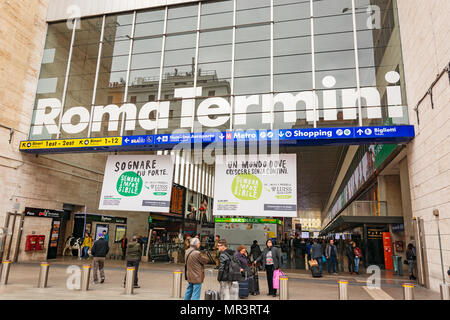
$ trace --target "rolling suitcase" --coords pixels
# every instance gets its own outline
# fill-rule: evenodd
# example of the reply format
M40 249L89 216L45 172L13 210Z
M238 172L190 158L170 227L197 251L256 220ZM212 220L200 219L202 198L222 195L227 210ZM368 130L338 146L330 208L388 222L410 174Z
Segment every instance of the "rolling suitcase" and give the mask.
M220 300L220 295L218 291L214 290L213 291L214 284L213 286L214 280L214 271L211 269L210 268L207 272L208 285L208 289L205 292L205 296L204 300Z
M246 280L241 280L237 283L239 283L239 298L248 298L249 294L249 278L244 279Z
M321 275L320 270L318 266L312 266L311 268L312 276L316 278L321 277L322 277L322 273Z
M259 289L259 281L258 272L257 268L253 268L252 271L252 275L248 277L249 285L249 294L255 295L259 295L260 294Z

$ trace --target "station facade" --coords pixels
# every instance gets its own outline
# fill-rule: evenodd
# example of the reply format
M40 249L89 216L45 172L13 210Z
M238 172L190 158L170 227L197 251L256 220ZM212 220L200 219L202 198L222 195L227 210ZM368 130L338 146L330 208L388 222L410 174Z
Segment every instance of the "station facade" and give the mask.
M19 261L47 259L62 254L68 236L81 237L85 231L94 233L107 228L111 246L122 234L147 236L150 228L161 228L169 238L184 234L215 235L214 197L215 173L214 153L203 142L198 150L177 150L162 141L175 135L208 133L215 136L214 150L225 150L229 133L233 142L243 141L241 148L233 144L230 150L249 152L249 139L256 133L256 151L261 151L261 133L281 134L277 146L278 153L297 153L297 219L320 219L321 225L302 229L341 241L350 236L364 248L365 264L392 268L384 253L387 247L403 261L407 243L417 246L419 283L437 290L450 261L448 230L450 191L449 126L449 45L444 36L450 31L444 13L450 10L445 0L435 2L396 0L269 0L90 2L48 0L34 4L4 3L2 10L8 31L17 36L0 39L5 55L0 62L4 76L2 80L2 163L0 174L3 184L0 215L15 236L7 238L9 256ZM170 211L163 213L98 210L107 155L114 154L173 154L174 171ZM45 250L28 253L26 245L28 235L46 235ZM283 220L295 232L296 224ZM442 237L440 242L437 231L438 223ZM385 234L389 235L389 244L384 243Z

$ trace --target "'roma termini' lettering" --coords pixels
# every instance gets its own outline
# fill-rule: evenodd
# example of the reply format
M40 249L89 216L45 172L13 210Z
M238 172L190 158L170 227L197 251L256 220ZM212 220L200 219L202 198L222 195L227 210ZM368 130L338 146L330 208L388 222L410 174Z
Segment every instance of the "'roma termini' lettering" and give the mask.
M235 97L234 104L233 121L234 125L247 125L247 109L250 105L259 107L262 115L262 124L273 124L275 107L281 112L283 123L294 123L301 118L310 121L319 121L319 115L323 114L323 121L330 121L337 120L337 115L341 110L343 120L353 120L358 118L358 101L360 95L362 107L367 111L362 114L369 119L382 118L382 110L380 93L376 87L369 87L361 88L359 93L357 89L340 89L341 102L339 106L337 101L338 91L333 89L337 80L332 76L325 76L322 81L326 90L322 90L320 94L312 91L244 96ZM67 109L61 117L61 130L69 134L77 134L83 132L89 125L90 118L92 119L91 132L102 132L104 115L108 115L107 131L119 131L120 115L125 121L123 130L135 130L138 124L143 130L167 129L169 125L169 119L170 101L163 102L148 102L138 109L135 104L127 103L120 106L112 104L104 106L94 106L92 118L89 110L85 107L78 106ZM216 97L204 99L195 110L195 98L201 96L202 88L179 88L174 90L174 96L182 99L181 108L177 114L179 121L179 128L191 128L194 112L199 123L204 127L212 128L221 126L230 120L232 108L230 103L226 98ZM57 134L59 130L58 121L62 108L61 101L55 98L38 99L32 134L42 134L44 128L51 134ZM400 76L396 71L390 71L385 76L386 81L391 85L386 87L387 104L387 115L392 118L403 117L403 110L400 85L394 85L399 82ZM150 114L154 111L158 113L158 120L150 118Z

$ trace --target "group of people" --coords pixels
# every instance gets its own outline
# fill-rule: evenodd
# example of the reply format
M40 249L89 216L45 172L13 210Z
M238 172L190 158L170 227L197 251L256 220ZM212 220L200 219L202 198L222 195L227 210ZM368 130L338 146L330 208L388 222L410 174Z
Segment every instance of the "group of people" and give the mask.
M274 271L281 269L281 254L278 248L274 247L273 243L270 239L266 241L266 247L262 252L256 240L254 241L249 254L245 245L238 246L236 251L229 248L226 240L216 236L214 249L217 251L216 260L218 272L219 294L221 300L237 300L239 297L239 281L246 278L252 266L256 271L259 264L266 271L268 287L268 295L276 296L277 291L273 286ZM195 237L189 240L189 248L185 254L185 276L188 283L184 299L187 300L199 300L202 286L205 279L205 266L210 260L200 252L200 240Z
M98 234L98 240L94 241L93 240L89 233L86 233L81 247L82 253L81 257L86 258L92 255L93 277L93 281L95 284L104 283L105 279L104 266L106 257L110 249L109 246L109 237L106 231ZM138 275L139 265L142 254L142 239L136 236L133 236L131 241L129 244L125 234L120 241L120 245L123 253L122 260L126 260L126 266L135 268L133 283L135 288L139 288L138 281ZM126 278L124 278L124 287L125 285ZM98 280L100 275L100 281Z

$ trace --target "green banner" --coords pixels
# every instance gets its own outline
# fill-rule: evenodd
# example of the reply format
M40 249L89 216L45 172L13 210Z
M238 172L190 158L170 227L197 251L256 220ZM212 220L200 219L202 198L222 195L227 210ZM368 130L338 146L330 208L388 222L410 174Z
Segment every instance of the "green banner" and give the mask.
M247 223L268 224L278 224L282 225L282 221L278 219L271 219L251 218L219 218L215 217L215 223Z
M381 165L396 148L398 144L376 144L374 148L376 169L377 168L378 169Z

